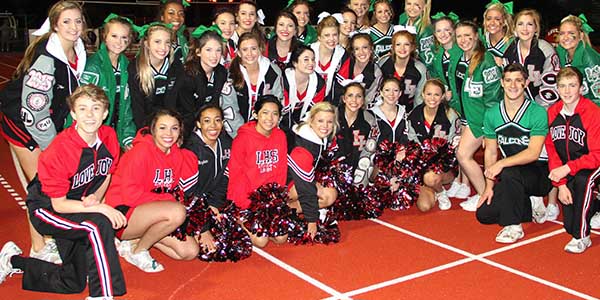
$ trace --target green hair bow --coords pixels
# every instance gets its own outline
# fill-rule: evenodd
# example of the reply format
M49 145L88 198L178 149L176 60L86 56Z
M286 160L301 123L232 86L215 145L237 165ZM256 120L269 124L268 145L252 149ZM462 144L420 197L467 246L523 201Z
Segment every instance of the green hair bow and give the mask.
M288 2L286 6L285 5L285 9L289 8L296 0L288 0ZM317 0L306 0L309 2L314 2Z
M594 31L594 30L588 23L587 19L583 13L578 16L578 17L582 22L582 31L587 34Z
M491 0L491 2L486 5L486 8L488 8L493 5L496 4L502 4L503 6L509 14L513 15L513 3L512 1L510 2L503 3L498 0Z
M209 31L213 31L217 33L222 39L222 32L219 27L216 24L209 27L208 27L201 25L196 28L191 34L192 37L195 38L200 38L205 32Z
M190 0L191 1L186 0L182 0L181 2L182 6L187 7L191 6L190 2L192 1ZM161 4L162 2L163 4L167 2L169 0L161 0Z
M134 31L139 33L139 32L141 29L141 27L134 24L132 20L126 17L112 13L108 15L103 22L103 24L105 24L112 20L116 18L120 18L126 20L131 26L133 30Z
M453 12L449 12L447 16L444 12L438 12L438 13L432 16L431 18L435 20L442 19L440 18L446 17L452 20L454 22L452 23L457 23L459 20L459 16L457 15Z
M371 0L370 2L370 6L368 11L371 12L375 11L374 10L374 6L377 0ZM387 1L391 3L392 1L393 0L389 0Z
M153 26L157 26L157 25L166 27L167 28L172 29L173 25L171 24L167 24L160 22L154 22L147 24L140 27L135 31L138 33L139 39L140 39L144 38L146 34L148 29Z

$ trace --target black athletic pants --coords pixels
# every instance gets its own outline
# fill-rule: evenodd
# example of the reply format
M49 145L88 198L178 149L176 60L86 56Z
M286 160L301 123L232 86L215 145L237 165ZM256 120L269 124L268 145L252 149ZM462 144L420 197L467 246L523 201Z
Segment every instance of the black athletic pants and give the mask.
M590 235L590 220L596 211L598 203L596 196L593 192L600 176L600 169L592 170L587 169L580 171L573 176L567 176L567 186L571 192L573 203L569 205L562 205L563 211L563 221L565 230L575 238L579 239Z

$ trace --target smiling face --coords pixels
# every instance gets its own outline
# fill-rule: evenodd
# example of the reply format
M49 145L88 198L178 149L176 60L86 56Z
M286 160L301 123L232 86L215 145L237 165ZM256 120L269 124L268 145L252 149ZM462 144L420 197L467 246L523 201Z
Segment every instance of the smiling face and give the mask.
M516 22L516 26L515 30L518 37L521 41L531 41L535 35L537 30L537 25L534 18L530 15L520 15Z
M298 62L294 62L293 64L296 71L301 73L304 74L311 74L314 72L315 62L315 57L314 52L307 49L300 54L298 58Z
M367 13L370 4L368 0L351 0L349 6L349 8L353 10L356 14L359 19L363 18Z
M103 120L108 116L108 110L105 104L99 101L94 101L91 97L84 95L75 100L73 109L70 113L73 119L77 121L77 131L82 137L95 134L103 123Z
M292 39L296 34L296 26L292 19L288 18L284 16L280 16L277 21L275 25L275 31L277 36L279 40L284 41L288 41Z
M335 114L331 112L325 111L320 111L314 115L315 116L311 115L309 125L317 135L321 139L328 137L333 131Z
M318 35L318 39L321 44L322 45L331 50L334 50L337 45L338 45L339 41L338 28L336 27L327 27L323 28L319 36Z
M167 30L159 29L151 32L147 37L147 39L144 43L149 55L150 61L155 62L164 60L169 54L171 47L171 35Z
M222 37L227 40L229 40L233 34L235 30L235 16L230 13L226 12L218 15L214 22L219 28L220 29L222 33Z
M274 103L266 102L254 116L256 119L256 131L265 136L269 136L274 128L278 126L279 121L280 117L279 107Z
M474 49L477 37L476 34L477 34L471 26L458 26L455 31L456 37L456 41L458 45L462 50L466 52L470 52Z
M484 22L484 27L486 31L493 35L500 33L504 34L503 27L505 23L505 19L501 11L497 9L489 9L485 15Z
M577 26L571 22L563 22L559 28L559 43L565 50L570 51L574 51L582 38L582 32L578 30Z
M246 39L241 42L238 47L238 51L241 58L241 61L244 66L252 65L258 63L258 59L260 55L260 49L258 43L259 42L252 38L250 39Z
M220 62L222 55L223 48L221 41L213 39L209 39L206 43L201 49L197 50L197 54L200 58L201 65L205 72L209 72L213 70Z
M352 112L354 113L359 111L363 106L365 102L364 97L364 90L357 86L350 86L346 88L343 97L342 95L342 100L345 105L346 111Z
M390 80L385 82L381 89L381 95L385 104L392 105L396 105L402 93L400 87L396 81L395 81Z
M396 59L402 60L410 58L412 51L414 51L415 47L412 43L412 41L405 36L404 35L400 35L395 39L395 43L392 45L393 51L396 56Z
M392 11L389 4L387 4L383 2L380 2L375 5L374 12L374 16L377 22L377 23L384 24L389 24L391 20L392 15Z
M430 83L425 86L423 90L423 97L424 103L428 108L435 109L439 106L442 101L444 94L441 88L435 84Z
M406 0L405 2L405 6L404 8L407 15L411 20L415 20L420 17L423 13L425 5L425 1L423 0Z
M370 41L365 38L354 38L353 41L352 46L353 54L356 60L357 61L361 63L368 63L370 60L373 52L373 48L371 45Z
M581 86L577 77L575 76L563 76L557 83L558 92L564 104L573 107L577 104L580 98Z
M54 28L54 30L57 34L61 42L67 42L72 43L76 42L79 38L82 32L84 24L83 18L80 9L68 9L61 12Z
M303 29L309 22L310 21L310 17L309 8L306 4L300 4L295 6L292 12L296 17L298 22L298 26Z
M161 17L161 21L166 24L173 24L172 31L177 31L185 22L185 12L183 7L181 3L173 2L167 3L164 11Z
M255 6L245 3L240 5L238 10L237 17L238 25L243 32L250 32L256 23L257 21L257 15Z
M355 13L350 12L346 12L342 14L343 19L343 23L340 24L340 33L343 35L347 36L356 29L357 22Z
M209 108L204 110L203 110L198 119L196 126L200 129L203 140L208 144L212 144L217 141L223 127L223 117L220 111L216 108Z
M434 30L434 35L439 44L446 48L446 46L451 46L453 42L454 33L453 24L450 20L443 19L435 23Z
M524 94L525 88L528 84L527 80L521 72L505 72L501 81L501 84L504 90L504 98L509 101L522 100L524 99Z
M179 121L175 117L168 115L160 115L156 121L152 130L153 141L158 148L163 152L168 153L171 147L177 143L180 135L181 127Z
M121 54L128 46L130 42L130 27L120 23L115 22L107 24L106 29L105 41L106 47L109 53L116 55Z

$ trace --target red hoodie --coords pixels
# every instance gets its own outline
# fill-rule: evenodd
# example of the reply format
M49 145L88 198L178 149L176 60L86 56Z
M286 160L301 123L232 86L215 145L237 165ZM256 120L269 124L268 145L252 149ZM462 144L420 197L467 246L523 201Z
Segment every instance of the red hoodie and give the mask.
M145 129L141 129L134 140L132 149L124 154L113 177L106 196L106 201L110 206L126 205L133 208L144 203L160 200L176 201L170 192L178 186L185 191L193 186L198 179L197 159L191 151L180 148L176 145L172 146L168 154L161 151L155 144L151 134L140 134Z
M243 125L238 131L237 137L233 141L231 152L231 157L227 168L229 179L227 198L233 200L237 206L243 209L248 208L250 202L248 195L263 184L275 182L282 186L286 184L287 170L287 143L285 134L280 128L274 128L270 136L266 137L255 130L256 122L252 121Z

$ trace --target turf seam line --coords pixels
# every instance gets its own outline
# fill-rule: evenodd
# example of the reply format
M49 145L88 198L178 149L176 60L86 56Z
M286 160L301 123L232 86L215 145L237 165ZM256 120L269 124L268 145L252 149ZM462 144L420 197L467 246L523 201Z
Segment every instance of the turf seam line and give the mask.
M299 270L290 265L275 257L263 250L253 246L253 252L259 255L269 261L301 279L325 292L333 296L337 299L349 299L340 292Z

